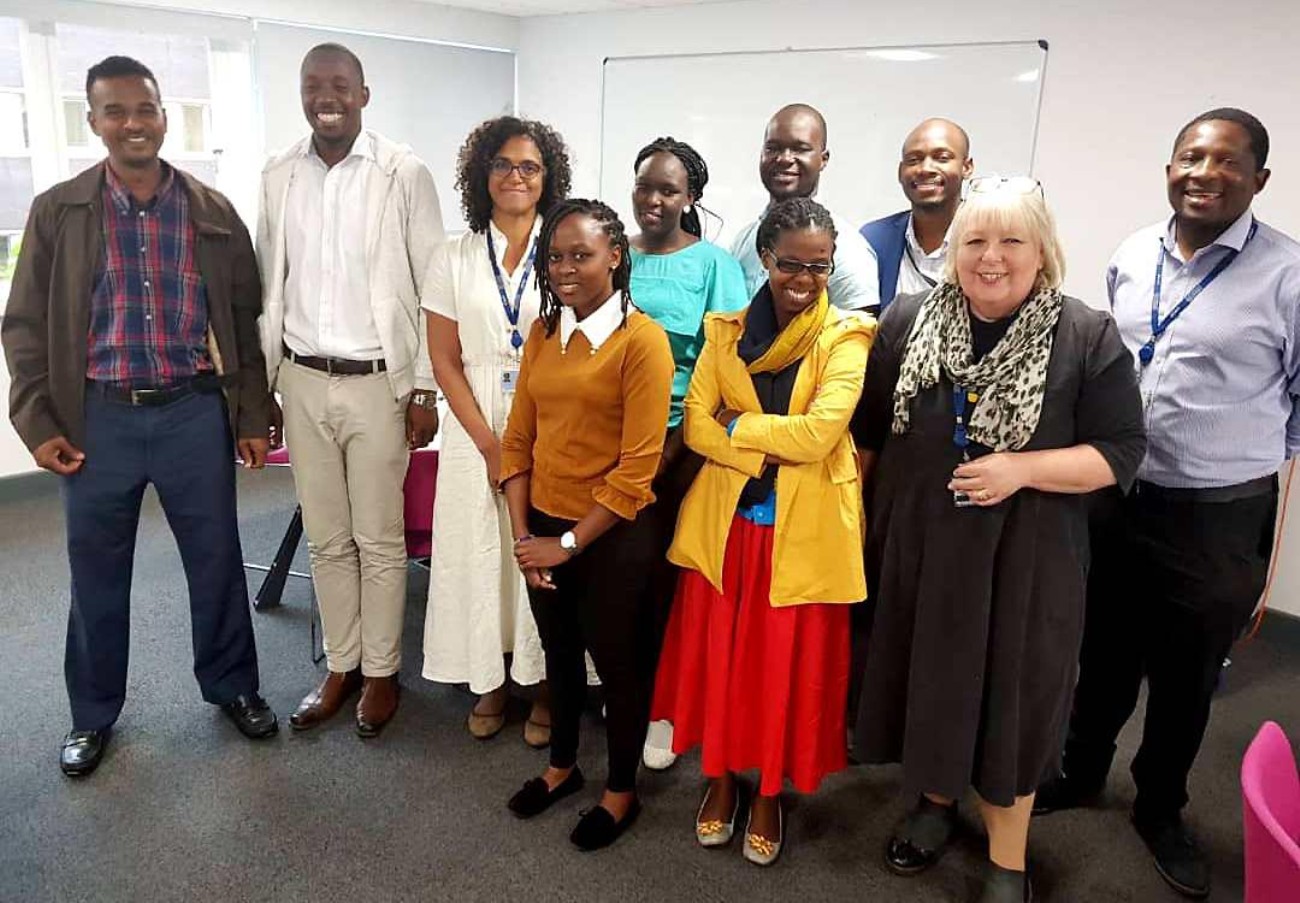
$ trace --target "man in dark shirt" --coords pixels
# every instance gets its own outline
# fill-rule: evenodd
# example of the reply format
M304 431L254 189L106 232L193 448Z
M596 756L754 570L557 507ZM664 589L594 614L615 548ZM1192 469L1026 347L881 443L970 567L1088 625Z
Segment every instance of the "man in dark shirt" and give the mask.
M95 770L125 700L132 560L143 492L152 482L178 545L190 591L195 673L206 701L217 704L250 739L271 736L277 729L276 717L259 695L257 663L236 518L233 452L251 469L263 466L268 446L269 396L257 332L262 293L248 232L226 198L158 158L167 125L156 79L147 67L127 57L110 57L88 70L89 123L108 149L108 160L47 191L34 200L0 336L12 376L10 418L39 466L62 477L72 587L64 669L73 722L60 753L60 768L71 777Z

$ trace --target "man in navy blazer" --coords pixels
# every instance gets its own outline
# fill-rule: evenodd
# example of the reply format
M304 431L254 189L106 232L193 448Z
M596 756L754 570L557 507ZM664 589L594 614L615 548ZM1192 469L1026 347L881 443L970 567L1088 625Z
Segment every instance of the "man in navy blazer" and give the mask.
M898 169L898 180L912 208L871 222L862 227L861 233L875 251L878 262L879 286L882 312L896 295L927 291L941 279L947 252L947 232L961 200L963 182L972 175L974 165L967 133L958 125L948 120L935 118L924 121L911 131L905 140Z

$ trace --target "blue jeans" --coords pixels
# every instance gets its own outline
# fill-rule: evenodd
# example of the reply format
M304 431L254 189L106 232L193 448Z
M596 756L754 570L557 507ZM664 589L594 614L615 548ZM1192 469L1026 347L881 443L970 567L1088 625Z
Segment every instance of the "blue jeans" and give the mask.
M257 660L237 525L233 449L223 397L218 393L193 394L159 407L135 407L106 400L93 389L87 389L85 461L79 472L62 480L72 589L65 657L65 676L74 730L104 730L116 721L124 704L128 664L130 596L134 554L142 497L147 484L153 484L179 549L189 589L195 674L205 700L218 705L258 689Z

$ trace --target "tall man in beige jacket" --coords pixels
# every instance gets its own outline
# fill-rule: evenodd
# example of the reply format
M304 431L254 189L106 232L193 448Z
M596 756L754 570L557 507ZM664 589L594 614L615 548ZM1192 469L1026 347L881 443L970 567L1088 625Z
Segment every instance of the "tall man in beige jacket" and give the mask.
M289 719L293 729L307 729L334 715L357 689L356 730L362 738L375 737L396 712L407 571L402 491L409 450L427 445L437 429L434 386L420 307L420 291L429 256L444 235L438 198L430 170L408 149L362 127L362 111L370 99L360 60L343 46L323 43L307 53L300 70L301 105L313 133L269 162L263 173L258 248L265 293L261 333L271 387L282 395L284 436L290 448L321 613L329 674Z

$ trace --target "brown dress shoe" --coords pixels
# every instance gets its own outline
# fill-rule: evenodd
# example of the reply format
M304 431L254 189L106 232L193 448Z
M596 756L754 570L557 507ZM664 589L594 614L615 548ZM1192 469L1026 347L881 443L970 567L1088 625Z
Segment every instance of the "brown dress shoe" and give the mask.
M395 674L387 677L365 677L363 681L362 693L356 709L356 730L358 735L364 739L376 737L392 718L397 709L400 690L397 674Z
M297 709L289 718L291 728L295 730L307 730L330 718L338 712L344 704L362 685L362 677L359 668L348 672L329 672L322 682L309 694L304 698Z

